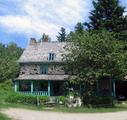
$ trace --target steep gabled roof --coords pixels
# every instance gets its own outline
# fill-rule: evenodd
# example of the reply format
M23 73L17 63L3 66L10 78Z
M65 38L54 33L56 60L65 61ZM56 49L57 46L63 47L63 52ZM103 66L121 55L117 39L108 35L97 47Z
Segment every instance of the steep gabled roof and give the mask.
M24 63L35 62L62 62L62 54L65 53L65 49L63 48L67 45L66 44L65 42L40 42L42 43L36 42L38 43L30 44L29 44L27 48L24 51L19 60L20 63ZM54 53L55 55L55 59L53 61L49 61L48 59L49 55L49 53Z

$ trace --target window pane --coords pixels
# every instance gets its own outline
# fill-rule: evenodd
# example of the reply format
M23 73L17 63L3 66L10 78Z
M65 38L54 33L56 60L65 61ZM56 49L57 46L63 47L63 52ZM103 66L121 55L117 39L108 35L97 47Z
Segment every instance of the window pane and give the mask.
M19 84L19 91L31 91L31 83L26 81L20 81Z
M46 81L41 81L39 82L40 81L34 83L34 91L48 91L48 82Z
M42 65L41 68L41 74L48 74L48 66L46 65Z

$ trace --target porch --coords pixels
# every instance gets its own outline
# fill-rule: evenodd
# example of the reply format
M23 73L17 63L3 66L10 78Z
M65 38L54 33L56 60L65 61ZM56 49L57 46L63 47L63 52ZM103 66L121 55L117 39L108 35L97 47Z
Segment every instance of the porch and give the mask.
M42 96L59 96L64 94L63 91L63 81L52 81L48 80L47 82L47 80L43 81L45 80L39 81L41 80L37 81L38 80L34 81L36 80L30 81L26 80L22 80L20 81L16 81L14 82L14 86L15 92L21 93L22 94L26 94L30 95L31 93L31 95Z

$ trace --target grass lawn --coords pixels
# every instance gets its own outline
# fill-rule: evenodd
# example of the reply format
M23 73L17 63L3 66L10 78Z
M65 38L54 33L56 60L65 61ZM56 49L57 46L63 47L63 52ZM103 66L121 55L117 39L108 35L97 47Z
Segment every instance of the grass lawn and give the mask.
M73 108L61 107L57 107L53 109L53 111L60 112L74 113L102 113L113 112L126 111L127 111L127 107L120 107L106 108L89 108L85 107L77 108Z
M5 115L0 113L0 120L12 120L9 118Z
M13 104L5 103L7 104L2 105L4 104L0 105L0 109L15 108L31 109L31 110L46 111L60 112L75 113L103 113L112 112L127 111L127 104L117 104L115 107L111 108L89 108L85 107L75 108L69 108L62 106L53 107L53 109L45 109L45 107L41 106L37 107L39 106L31 105L27 105L17 104Z
M76 113L98 113L111 112L126 111L127 111L127 102L124 102L124 105L121 101L121 103L116 104L116 106L112 108L89 108L85 107L77 108L69 108L62 106L57 106L52 109L53 110L47 110L50 111L61 112ZM39 107L35 105L25 104L27 105L19 104L13 104L5 102L4 99L6 96L7 95L3 93L5 92L1 92L0 97L0 111L1 109L16 108L20 108L29 109L43 111L41 110L45 111L43 110L47 111L46 110L43 106L39 106ZM3 117L5 116L3 116L0 114L0 116L1 116ZM5 119L1 119L1 117L0 120L4 120ZM7 119L6 117L5 120Z

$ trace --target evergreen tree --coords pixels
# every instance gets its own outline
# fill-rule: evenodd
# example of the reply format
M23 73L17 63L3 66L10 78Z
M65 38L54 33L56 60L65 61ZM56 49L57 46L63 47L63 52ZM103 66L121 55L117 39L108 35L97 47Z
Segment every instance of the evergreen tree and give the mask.
M61 42L65 42L66 40L66 32L65 28L61 27L60 32L57 33L60 35L56 36L58 41Z
M82 34L83 34L84 28L83 24L84 23L78 22L75 27L75 32Z
M93 9L90 13L91 15L89 16L90 22L86 23L84 23L85 25L88 29L89 30L99 30L104 29L110 31L117 32L117 33L125 31L124 32L124 34L126 29L127 31L127 16L124 16L125 11L125 7L120 6L119 1L120 0L95 0L97 1L93 1L94 11Z

